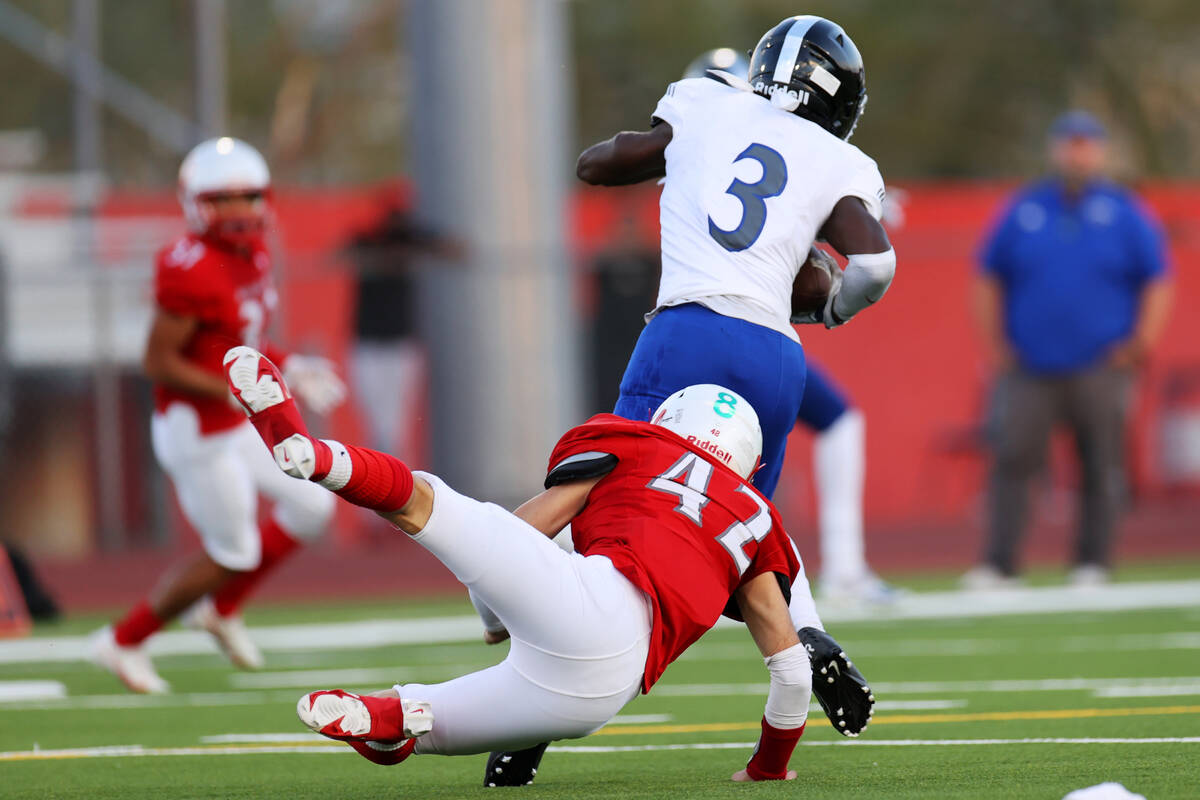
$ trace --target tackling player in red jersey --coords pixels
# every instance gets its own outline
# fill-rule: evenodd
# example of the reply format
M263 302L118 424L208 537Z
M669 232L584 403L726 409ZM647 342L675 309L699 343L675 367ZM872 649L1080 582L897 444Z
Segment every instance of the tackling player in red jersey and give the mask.
M134 691L158 693L168 689L140 645L150 636L190 606L190 622L211 632L234 663L243 668L259 667L263 658L245 632L238 611L247 594L303 540L321 534L334 509L328 494L281 476L229 394L220 363L227 348L239 344L266 347L262 337L276 303L269 251L264 240L269 217L270 176L262 156L247 143L226 137L197 144L180 167L179 198L191 231L159 251L154 281L155 312L143 361L146 374L154 383L155 410L151 431L155 456L172 480L183 512L203 541L204 551L167 575L156 589L121 620L95 635L93 657ZM295 388L315 411L322 413L342 400L343 387L326 360L272 352L285 367ZM259 492L275 501L274 513L259 525L255 509Z
M333 689L308 693L298 703L298 715L312 730L348 743L372 762L395 765L413 753L453 755L520 749L545 741L586 736L605 724L638 693L650 690L665 668L725 613L742 617L764 657L771 681L758 746L735 780L791 779L787 761L804 729L813 677L808 653L791 620L786 594L803 567L771 504L746 482L760 457L761 435L754 410L737 394L713 385L691 386L666 399L650 424L601 415L568 432L554 449L544 491L513 513L459 494L433 475L412 471L392 456L309 436L282 375L267 358L251 348L237 347L224 357L229 385L284 473L319 483L354 504L375 510L431 552L494 611L512 637L508 658L496 666L437 685L408 684L366 696ZM549 539L570 522L577 551L568 554Z

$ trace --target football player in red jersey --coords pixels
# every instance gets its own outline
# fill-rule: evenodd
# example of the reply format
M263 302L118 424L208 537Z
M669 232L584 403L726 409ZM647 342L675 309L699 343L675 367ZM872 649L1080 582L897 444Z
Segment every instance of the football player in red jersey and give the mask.
M270 219L270 177L266 163L253 146L225 136L198 144L181 163L178 196L191 231L159 251L154 280L155 312L144 356L144 371L154 383L155 411L151 426L154 453L173 483L183 512L204 543L204 551L167 574L150 594L117 623L98 632L93 642L93 660L113 672L133 691L159 693L169 689L141 647L148 637L187 609L191 624L209 630L234 663L243 668L259 667L263 659L242 625L238 609L255 585L303 540L320 535L333 513L333 502L326 492L281 476L230 395L221 370L221 357L232 345L266 346L262 338L276 302L265 235ZM344 389L328 361L272 351L284 366L294 389L312 409L322 414L342 400ZM259 525L255 508L259 492L275 502L273 514Z
M552 453L545 491L513 513L460 495L432 474L415 472L390 455L309 436L282 375L268 359L250 347L236 347L224 357L229 385L280 467L289 475L319 483L352 503L375 510L435 555L498 615L513 640L507 659L496 666L437 685L408 684L366 696L332 689L307 694L298 702L298 715L312 730L348 743L374 763L397 764L413 753L453 755L520 749L549 740L587 736L605 724L640 692L648 692L669 665L725 613L744 619L766 662L771 681L758 746L735 780L793 779L786 764L804 728L813 678L809 654L789 614L787 592L803 568L773 506L747 482L759 462L761 434L755 412L743 398L717 385L691 386L666 399L650 424L602 414L565 434ZM549 539L570 522L577 552L567 554ZM854 688L866 699L871 694L864 682ZM857 731L865 719L850 722Z

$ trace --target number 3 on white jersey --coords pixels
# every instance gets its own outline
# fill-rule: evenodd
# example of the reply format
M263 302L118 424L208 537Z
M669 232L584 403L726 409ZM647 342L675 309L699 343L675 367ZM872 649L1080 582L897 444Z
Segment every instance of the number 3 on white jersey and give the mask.
M648 488L676 496L680 501L675 511L685 516L698 526L702 526L702 512L709 499L706 493L713 471L713 464L693 453L687 453L663 473L648 484ZM771 531L772 519L766 502L751 489L741 484L737 490L749 497L757 504L757 509L751 517L743 522L736 522L715 538L734 560L739 575L744 574L751 562L744 550L744 546L752 541L762 541Z
M725 230L716 225L711 216L707 217L710 236L729 252L740 252L751 247L761 234L766 223L766 199L780 195L787 184L788 176L786 163L781 155L773 149L760 143L752 143L735 158L733 164L746 158L756 161L762 166L762 177L757 181L749 184L735 177L725 192L735 197L742 203L742 216L738 225L732 230Z

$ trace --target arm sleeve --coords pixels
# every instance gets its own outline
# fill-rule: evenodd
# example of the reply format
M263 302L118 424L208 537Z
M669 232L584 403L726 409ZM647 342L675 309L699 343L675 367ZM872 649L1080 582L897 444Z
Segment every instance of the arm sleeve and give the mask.
M764 659L770 675L769 692L761 724L761 734L753 755L747 765L747 771L754 780L782 779L786 776L788 762L804 730L812 686L811 664L805 647L800 643Z
M619 461L616 455L597 451L589 451L566 457L553 466L549 471L543 486L548 489L558 485L605 476L615 469Z

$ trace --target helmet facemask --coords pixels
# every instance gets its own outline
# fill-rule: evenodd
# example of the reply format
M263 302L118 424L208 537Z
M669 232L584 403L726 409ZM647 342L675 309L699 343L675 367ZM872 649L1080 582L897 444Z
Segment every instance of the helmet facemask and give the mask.
M192 228L202 235L238 248L252 247L262 241L271 218L271 210L267 192L252 190L243 192L218 192L201 194L191 199L190 203L194 209L195 223Z

